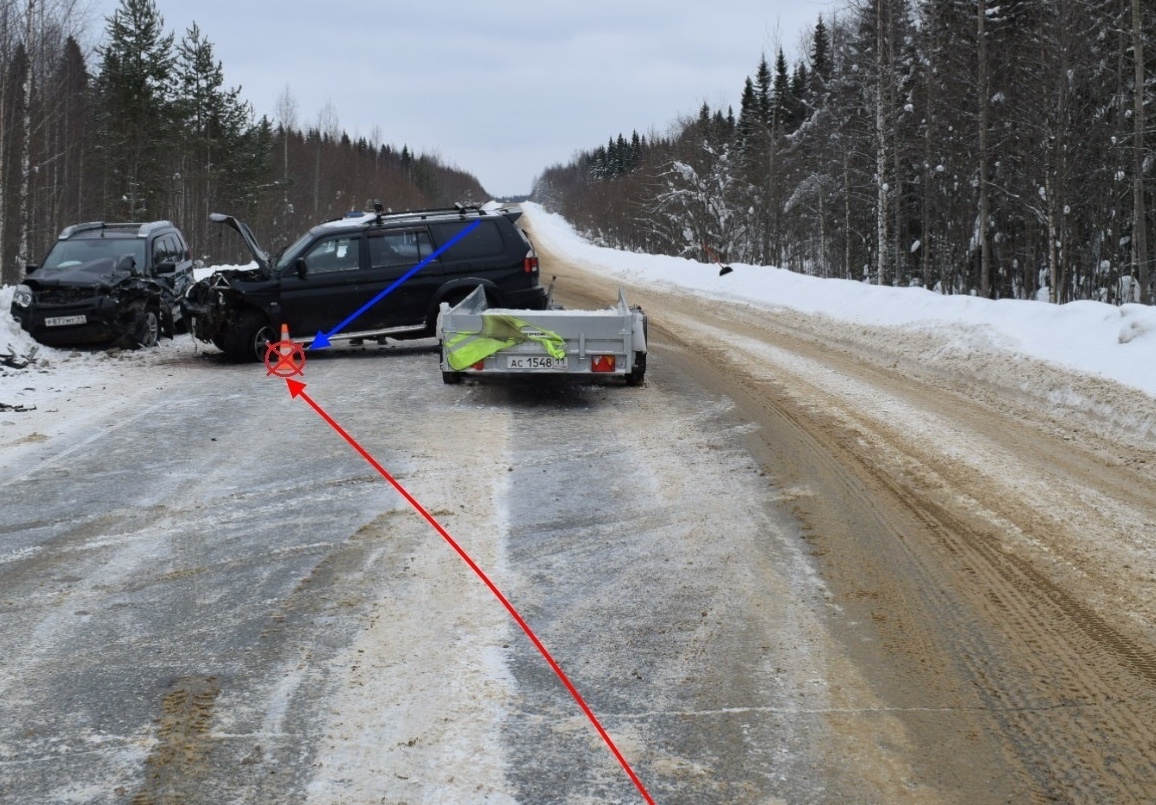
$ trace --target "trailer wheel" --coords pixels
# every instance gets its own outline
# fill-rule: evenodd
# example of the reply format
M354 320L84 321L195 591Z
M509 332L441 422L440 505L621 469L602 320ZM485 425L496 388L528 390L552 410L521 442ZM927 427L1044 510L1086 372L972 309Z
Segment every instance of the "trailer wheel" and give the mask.
M461 384L463 379L462 374L463 373L451 371L443 371L442 376L443 382L448 385L454 385Z
M646 370L646 353L635 353L634 369L625 376L627 386L634 387L639 386L643 384Z

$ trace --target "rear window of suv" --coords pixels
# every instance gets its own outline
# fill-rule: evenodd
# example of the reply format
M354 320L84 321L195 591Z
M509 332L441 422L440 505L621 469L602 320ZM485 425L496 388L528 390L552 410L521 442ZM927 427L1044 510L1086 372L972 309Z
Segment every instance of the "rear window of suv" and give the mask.
M495 220L482 220L480 226L456 243L444 253L445 259L454 259L458 260L496 256L504 253L507 248ZM435 223L430 226L439 244L444 244L465 228L471 225L472 221L463 222Z

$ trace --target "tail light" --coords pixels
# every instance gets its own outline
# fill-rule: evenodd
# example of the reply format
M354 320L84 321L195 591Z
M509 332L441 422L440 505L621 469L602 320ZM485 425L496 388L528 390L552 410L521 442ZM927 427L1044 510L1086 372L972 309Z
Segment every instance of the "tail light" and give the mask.
M591 357L591 372L596 373L611 373L615 371L616 360L614 355L597 355Z
M539 262L537 257L532 255L528 255L524 258L523 265L524 273L536 273L539 269Z
M470 366L470 368L477 371L482 371L485 367L485 359L483 359Z

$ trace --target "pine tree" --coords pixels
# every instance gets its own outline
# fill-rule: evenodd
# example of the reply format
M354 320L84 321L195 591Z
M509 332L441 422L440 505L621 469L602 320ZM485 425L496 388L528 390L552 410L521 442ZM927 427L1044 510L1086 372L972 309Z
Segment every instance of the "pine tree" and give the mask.
M802 123L805 117L807 108L807 97L810 85L808 72L805 63L799 62L791 76L790 95L788 106L787 127L792 131L798 128Z
M108 21L108 42L98 50L102 65L98 79L100 140L108 173L107 204L109 212L118 211L132 220L162 215L163 200L170 189L170 177L166 175L164 157L172 147L174 134L172 96L175 58L173 51L174 35L164 33L163 20L153 0L121 0L120 5Z
M755 82L758 117L763 126L768 129L773 127L773 99L772 82L770 70L764 53L757 68Z
M174 175L179 175L181 192L174 213L186 228L186 233L196 242L207 236L207 219L213 205L226 197L231 198L247 195L242 181L246 166L238 160L244 149L242 142L251 123L251 109L239 96L239 88L225 90L222 65L214 56L212 45L194 22L178 46L176 69L178 96L173 108L180 124L178 129L179 143Z
M821 14L815 27L813 34L811 57L811 72L812 86L818 88L830 80L832 68L830 38Z
M53 83L60 95L57 106L58 113L54 126L55 149L63 156L51 163L52 177L51 186L58 188L73 188L69 193L54 193L55 207L51 212L53 220L81 220L91 213L89 188L91 184L85 159L88 150L89 128L89 98L90 78L80 44L71 36L66 39L63 53L54 72Z
M748 156L753 147L757 130L762 123L759 103L754 84L750 77L746 77L740 100L740 112L736 127L737 143L741 152Z
M791 87L787 64L784 53L780 47L777 53L773 83L773 116L772 125L778 131L789 131L791 119Z

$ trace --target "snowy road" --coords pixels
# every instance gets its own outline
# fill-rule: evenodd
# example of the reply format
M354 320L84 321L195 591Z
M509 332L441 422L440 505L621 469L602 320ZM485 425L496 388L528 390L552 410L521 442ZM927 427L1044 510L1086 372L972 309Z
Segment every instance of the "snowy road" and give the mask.
M76 370L93 372L91 387L58 398L5 430L0 481L5 503L0 541L0 785L5 803L85 802L544 803L636 802L639 795L544 662L464 564L324 422L261 368L228 366L180 341L147 356L84 360ZM309 393L411 491L495 579L562 664L660 803L693 803L876 798L855 769L840 769L841 741L824 715L830 705L825 591L778 491L744 447L753 426L733 416L733 402L684 375L673 359L643 387L443 385L430 346L340 352L311 358L306 370ZM887 748L861 747L865 764L889 763Z
M855 751L868 744L893 749L892 764L864 764L878 802L1150 802L1156 799L1156 529L1156 399L1119 384L991 350L960 350L951 333L849 324L814 315L703 300L669 289L628 287L628 296L651 314L651 330L668 339L699 382L736 401L735 416L759 425L747 446L788 495L832 604L825 675L832 694L826 720ZM610 298L616 287L600 268L569 259L559 272L578 306ZM553 243L538 232L537 245L549 257Z

